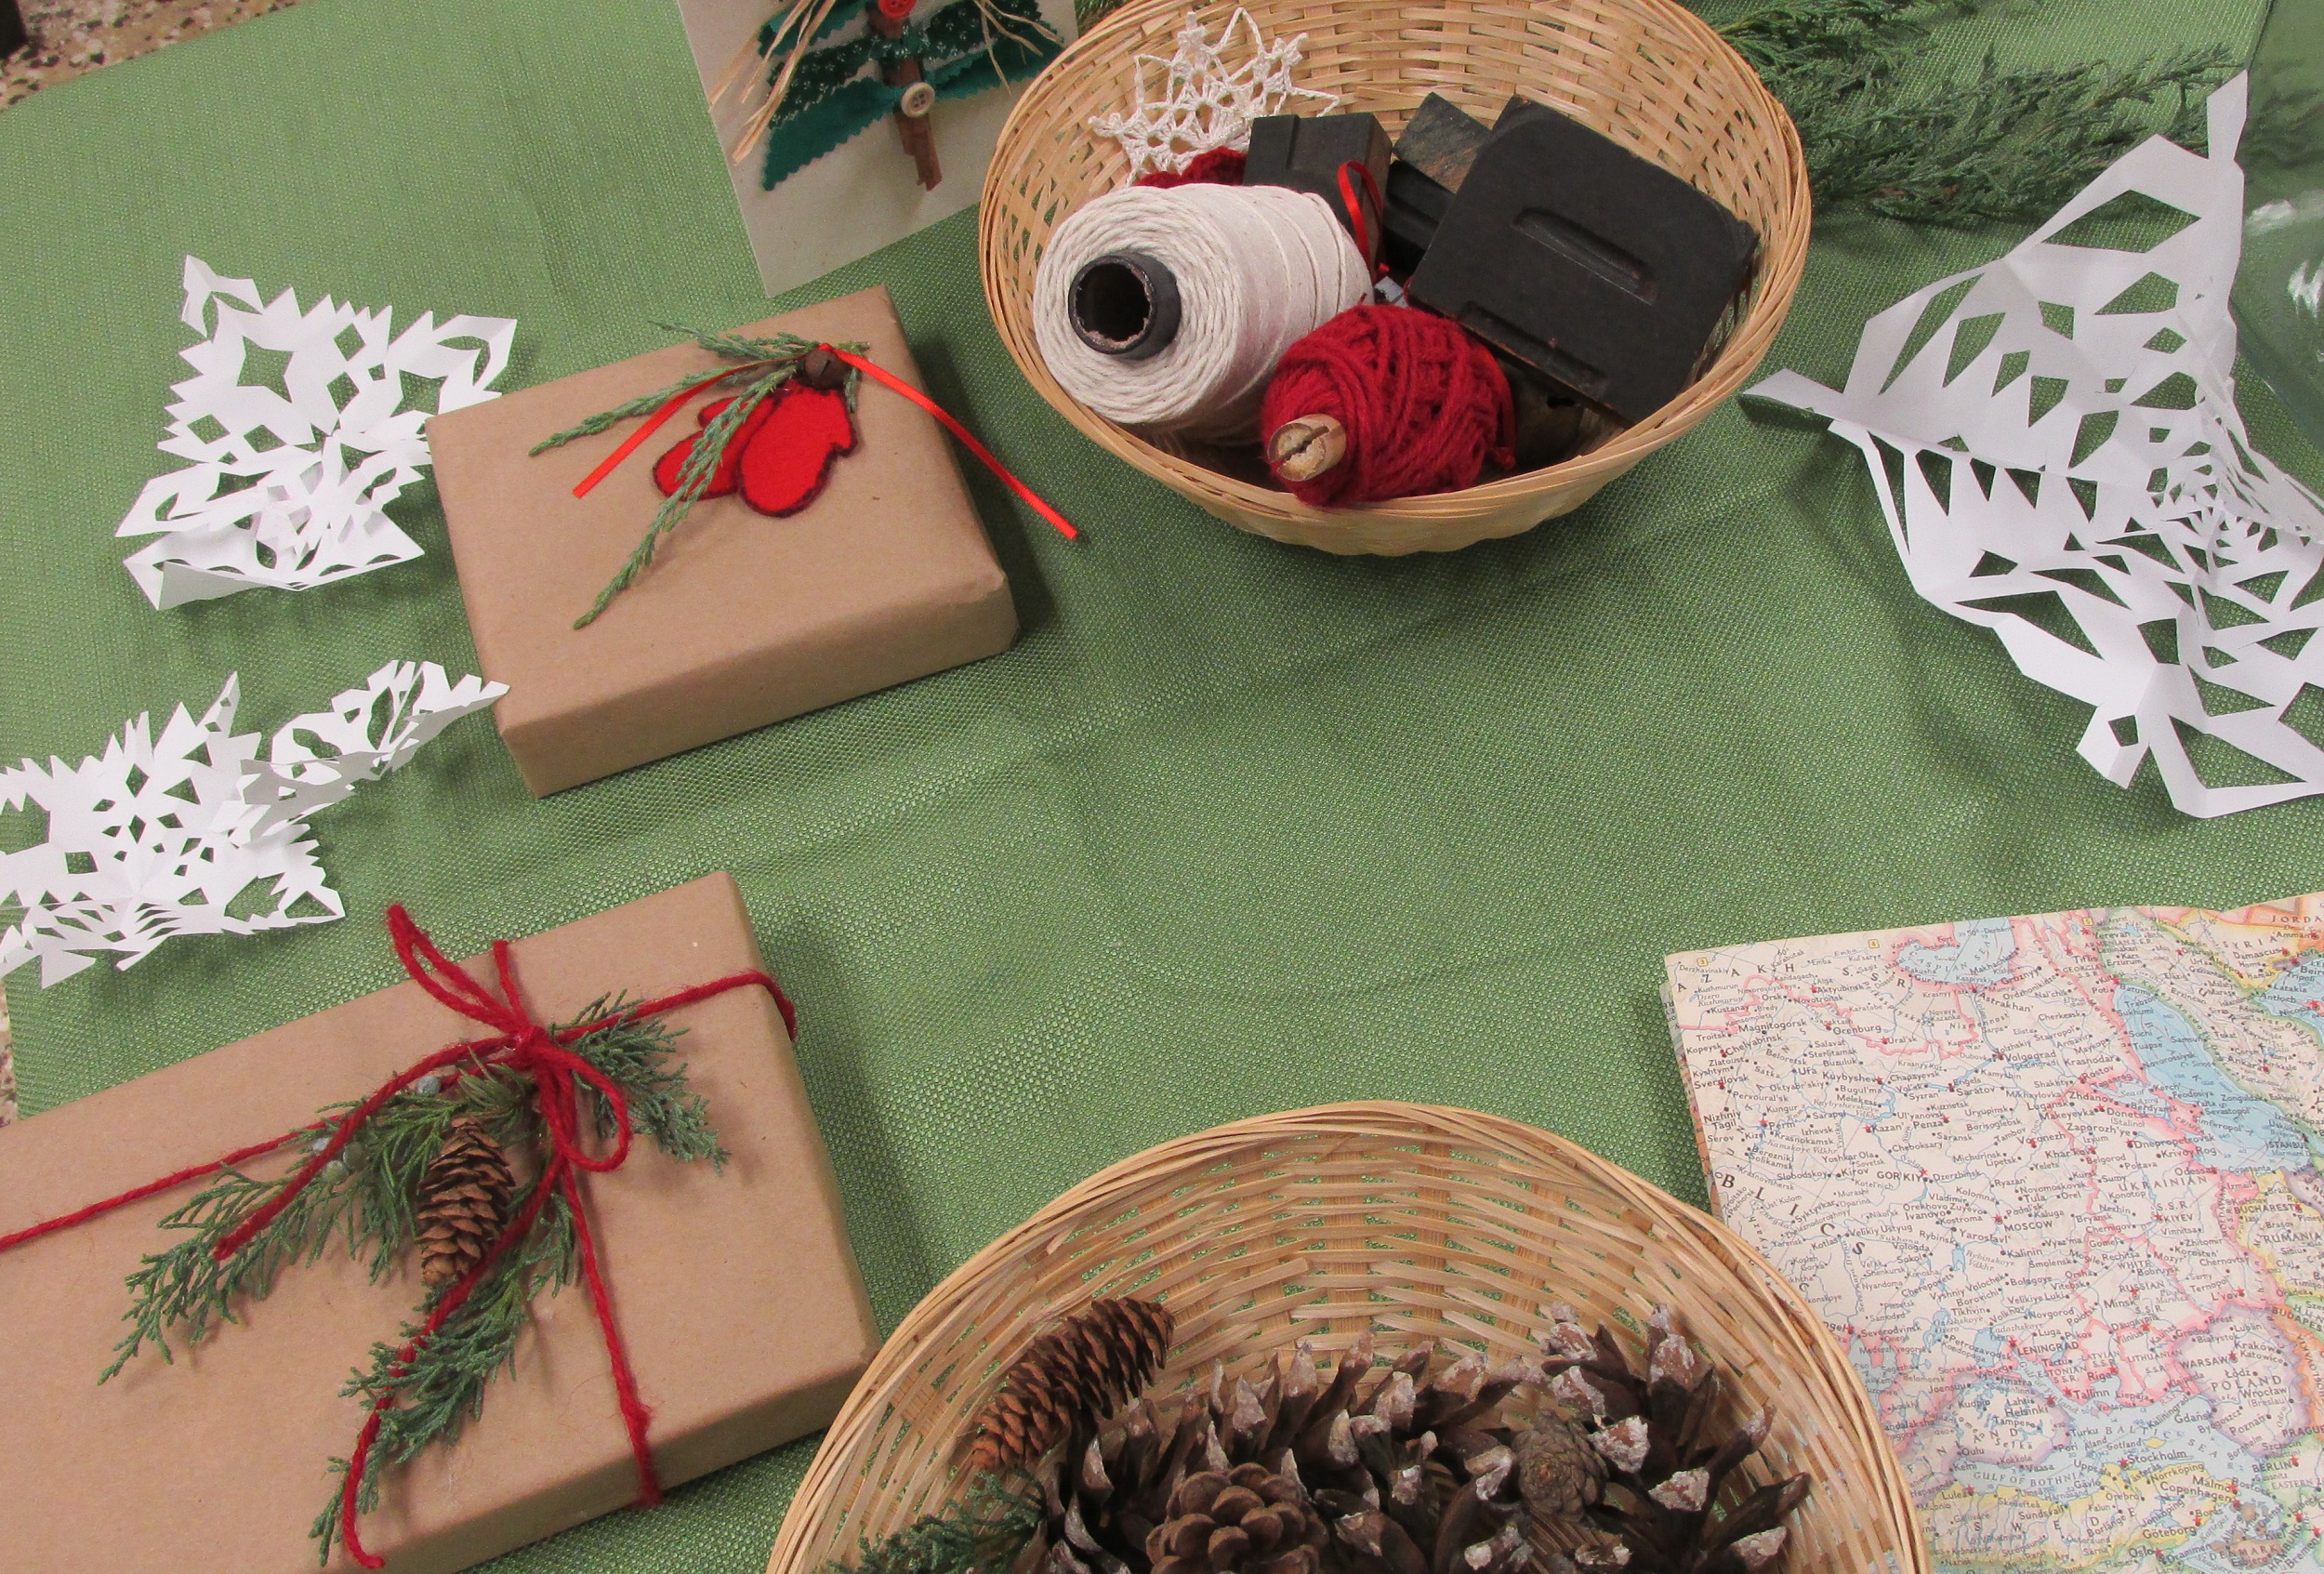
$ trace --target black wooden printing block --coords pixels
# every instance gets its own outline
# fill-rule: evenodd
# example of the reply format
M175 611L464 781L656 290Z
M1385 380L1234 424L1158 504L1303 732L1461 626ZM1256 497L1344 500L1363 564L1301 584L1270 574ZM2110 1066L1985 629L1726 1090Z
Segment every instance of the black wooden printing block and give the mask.
M1415 271L1451 201L1490 134L1489 128L1440 95L1432 93L1418 106L1395 142L1385 187L1385 240L1382 259L1399 279Z
M1252 119L1243 184L1280 186L1321 195L1351 232L1367 237L1376 253L1381 242L1381 217L1372 193L1384 188L1389 173L1392 143L1377 117L1367 112L1320 116L1272 115ZM1363 228L1352 224L1339 179L1344 166L1353 162L1369 172L1370 184L1352 173L1349 179L1363 211Z
M1499 350L1628 423L1644 419L1689 386L1712 331L1749 278L1758 251L1756 231L1687 182L1549 107L1518 99L1505 110L1447 205L1409 285L1413 298L1453 318Z

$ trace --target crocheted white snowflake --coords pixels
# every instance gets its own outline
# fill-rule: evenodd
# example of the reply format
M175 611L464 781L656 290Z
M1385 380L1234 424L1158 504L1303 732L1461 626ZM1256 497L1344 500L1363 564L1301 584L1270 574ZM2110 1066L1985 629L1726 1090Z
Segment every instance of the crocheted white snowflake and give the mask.
M455 681L435 663L398 662L334 698L328 709L297 717L275 733L268 759L257 758L258 734L232 732L240 694L237 674L198 721L178 706L156 740L146 714L127 723L100 756L0 771L0 809L35 808L46 815L46 840L16 853L0 853L0 900L20 910L20 921L0 934L0 975L38 959L44 987L92 966L95 954L118 953L125 969L173 935L251 932L338 919L344 907L317 858L304 818L405 761L444 727L507 692L470 675Z
M1130 161L1131 180L1156 170L1179 172L1198 154L1216 149L1247 147L1251 119L1279 113L1327 113L1341 102L1339 95L1295 86L1291 71L1302 59L1306 33L1267 44L1248 10L1236 8L1215 46L1207 28L1191 10L1177 36L1173 58L1142 55L1135 57L1132 112L1098 115L1088 122L1096 134L1118 140ZM1229 70L1224 60L1240 37L1248 52L1242 64Z
M394 334L391 309L363 311L324 298L302 313L289 288L263 305L252 280L222 278L195 258L185 258L183 321L204 338L182 353L197 375L177 385L162 451L193 462L149 482L117 530L117 536L162 536L125 562L151 602L165 608L261 586L302 590L416 557L422 549L382 511L429 462L426 417L496 397L488 387L507 364L515 325L511 319L460 315L439 325L430 311Z
M2234 401L2235 329L2228 304L2241 250L2244 179L2234 157L2245 113L2246 81L2238 76L2211 98L2206 155L2155 138L2127 154L2018 247L1987 267L1931 284L1868 323L1844 392L1782 372L1750 391L1821 414L1865 455L1895 545L1916 591L1955 615L1993 629L2022 672L2094 708L2078 751L2109 781L2125 786L2150 755L2176 808L2207 817L2324 791L2324 502L2253 451Z

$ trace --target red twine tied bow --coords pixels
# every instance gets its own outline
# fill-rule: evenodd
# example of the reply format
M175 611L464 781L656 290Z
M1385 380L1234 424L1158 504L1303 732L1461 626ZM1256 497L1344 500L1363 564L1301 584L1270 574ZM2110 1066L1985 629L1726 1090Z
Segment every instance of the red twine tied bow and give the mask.
M416 1336L397 1354L397 1376L467 1300L498 1260L529 1233L553 1193L564 1197L571 1213L582 1272L605 1345L640 1482L639 1507L658 1505L662 1495L645 1432L650 1420L616 1323L578 1183L579 1174L610 1172L626 1163L634 1137L625 1099L617 1084L566 1046L590 1032L659 1014L742 987L761 986L773 998L789 1034L797 1035L796 1011L774 980L761 971L740 972L641 1002L613 1014L551 1031L530 1017L518 989L509 943L496 940L492 948L498 997L440 951L399 903L387 915L391 942L408 975L442 1005L493 1030L489 1037L449 1045L392 1078L345 1117L276 1196L219 1240L213 1253L223 1262L249 1244L343 1151L357 1131L396 1095L430 1074L449 1073L448 1080L482 1063L531 1075L548 1144L548 1159L526 1203L474 1266L446 1289ZM70 1227L144 1197L313 1136L310 1125L137 1187L83 1209L0 1237L0 1251ZM341 1535L350 1557L366 1569L384 1567L384 1559L365 1550L359 1537L357 1504L369 1457L394 1395L376 1400L350 1460L340 1503ZM581 1145L581 1085L599 1092L613 1113L616 1136L611 1152L593 1157Z
M1017 477L956 418L919 390L870 360L827 344L818 347L923 409L940 422L1008 488L1068 540L1078 537L1077 528ZM586 496L702 389L732 374L732 367L706 375L665 402L572 489L574 497Z

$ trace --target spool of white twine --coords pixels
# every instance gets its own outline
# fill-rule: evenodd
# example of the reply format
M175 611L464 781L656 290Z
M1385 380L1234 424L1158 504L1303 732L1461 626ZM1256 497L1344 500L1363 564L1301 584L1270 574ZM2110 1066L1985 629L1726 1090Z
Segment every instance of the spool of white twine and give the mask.
M1071 396L1099 414L1128 426L1212 439L1252 438L1264 388L1284 353L1299 338L1369 296L1369 272L1353 240L1322 197L1278 187L1198 184L1174 188L1128 187L1092 200L1068 218L1051 235L1036 277L1034 308L1037 342L1051 374Z

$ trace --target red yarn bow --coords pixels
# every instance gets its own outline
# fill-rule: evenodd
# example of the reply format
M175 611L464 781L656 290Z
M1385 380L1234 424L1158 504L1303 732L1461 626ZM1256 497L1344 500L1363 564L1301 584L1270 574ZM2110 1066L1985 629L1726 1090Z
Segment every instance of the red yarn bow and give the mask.
M504 1255L525 1237L554 1193L568 1203L584 1278L604 1342L640 1482L639 1506L657 1505L662 1497L646 1435L650 1419L618 1329L578 1184L578 1174L609 1172L625 1164L634 1138L625 1098L617 1084L567 1045L604 1027L654 1016L742 987L757 985L771 993L791 1036L797 1036L796 1011L772 976L754 969L636 1004L606 1016L551 1031L530 1016L517 985L510 943L495 940L492 949L498 996L442 954L399 903L387 911L389 932L399 959L413 981L445 1007L492 1030L489 1037L451 1044L393 1077L342 1119L281 1190L219 1240L213 1253L222 1262L250 1244L344 1150L357 1131L396 1095L430 1074L449 1083L482 1065L504 1066L532 1077L548 1146L548 1158L526 1203L476 1263L448 1287L414 1339L400 1351L390 1376L399 1376ZM310 1137L311 1125L166 1177L64 1216L0 1237L0 1250L86 1221L127 1203ZM350 1555L365 1569L384 1567L384 1560L362 1546L356 1506L370 1456L393 1392L376 1400L350 1460L341 1495L340 1531ZM605 1099L616 1133L610 1152L593 1157L582 1145L580 1092L584 1083Z

